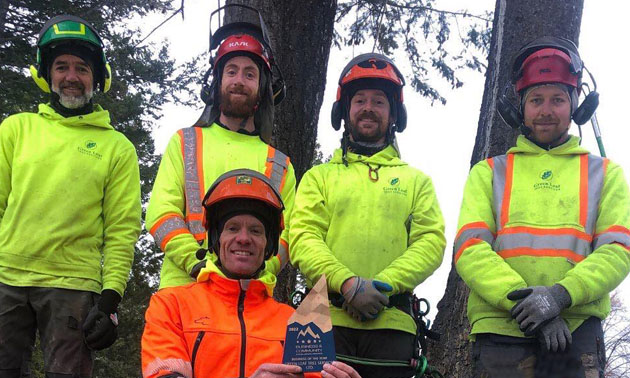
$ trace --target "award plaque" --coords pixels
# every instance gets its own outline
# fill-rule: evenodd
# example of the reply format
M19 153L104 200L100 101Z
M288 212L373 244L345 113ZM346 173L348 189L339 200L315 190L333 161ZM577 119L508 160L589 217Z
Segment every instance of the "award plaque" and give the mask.
M324 363L332 363L335 359L335 352L331 318L330 314L326 280L324 274L311 290L293 315L289 318L288 322L283 355L283 364L296 365L302 367L303 372L322 372Z

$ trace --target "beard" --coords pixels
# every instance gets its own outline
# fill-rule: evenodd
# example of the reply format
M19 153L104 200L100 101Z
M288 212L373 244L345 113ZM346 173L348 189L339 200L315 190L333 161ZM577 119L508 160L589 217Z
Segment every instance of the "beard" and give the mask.
M53 85L51 90L55 93L59 95L59 103L63 106L68 109L76 109L80 108L84 106L90 102L93 96L93 89L86 90L84 86L80 82L74 83L62 82L59 86ZM82 93L78 95L70 95L64 94L63 89L68 87L72 87L81 89Z
M378 143L381 139L385 137L388 127L384 123L385 121L377 114L370 111L360 113L355 120L350 122L350 132L353 142L374 143ZM380 125L377 129L365 131L356 125L363 120L370 120L378 123Z
M235 88L230 91L237 94L244 94L245 98L234 99L232 93L227 89L221 91L220 102L219 108L222 114L230 118L247 119L254 115L259 101L258 95L252 95L251 93L247 93L244 89Z

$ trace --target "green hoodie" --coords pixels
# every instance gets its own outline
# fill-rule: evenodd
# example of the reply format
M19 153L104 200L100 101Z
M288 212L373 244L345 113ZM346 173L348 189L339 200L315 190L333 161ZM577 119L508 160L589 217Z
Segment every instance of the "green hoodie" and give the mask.
M8 117L0 126L0 282L10 285L65 288L100 293L102 289L111 289L123 295L133 258L135 243L139 234L141 216L139 170L135 148L125 136L111 128L109 113L97 105L93 113L64 118L47 105L40 104L38 113L22 113Z
M625 278L630 270L630 195L621 168L608 160L591 155L579 145L579 138L573 137L562 145L546 151L520 135L516 145L505 155L479 162L472 168L465 187L454 250L456 270L471 289L468 301L468 317L472 326L471 334L492 333L524 338L515 320L511 319L509 311L515 303L507 299L507 293L529 286L550 286L557 283L566 288L572 299L571 307L561 313L572 332L590 315L604 319L610 310L609 293ZM505 191L499 190L497 168L500 161L512 159L511 181L506 178ZM494 204L501 194L504 199L501 206ZM510 178L508 162L506 173Z
M310 287L322 274L326 275L329 292L339 293L343 282L353 276L376 279L390 284L394 290L389 295L412 291L438 268L442 261L445 244L444 224L432 183L429 177L401 161L395 148L391 146L369 157L347 153L348 167L343 163L341 150L337 150L330 162L313 167L303 177L297 192L289 233L291 261L304 273ZM415 334L415 324L410 316L394 308L387 308L374 320L363 322L354 321L342 308L330 307L333 325L361 329L395 329Z

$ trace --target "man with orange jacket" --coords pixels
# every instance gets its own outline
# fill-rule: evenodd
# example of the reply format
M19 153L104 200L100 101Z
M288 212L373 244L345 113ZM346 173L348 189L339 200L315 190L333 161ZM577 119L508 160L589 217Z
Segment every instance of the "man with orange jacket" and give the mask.
M199 274L196 283L161 290L153 296L146 314L146 324L142 340L142 365L144 378L275 377L302 377L301 367L281 364L287 321L294 311L291 307L277 302L271 297L276 280L275 275L264 269L266 261L278 252L279 236L283 229L283 203L280 195L267 177L256 171L240 169L224 174L211 186L202 203L204 210L204 225L208 232L209 245L217 255L217 264L208 264ZM323 367L320 377L359 378L359 374L347 365L336 361ZM318 373L306 376L320 376Z

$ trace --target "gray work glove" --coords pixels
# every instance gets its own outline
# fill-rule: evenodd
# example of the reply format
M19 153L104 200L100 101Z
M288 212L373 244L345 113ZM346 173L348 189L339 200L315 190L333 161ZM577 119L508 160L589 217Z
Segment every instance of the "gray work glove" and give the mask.
M556 284L550 287L544 286L535 286L517 290L509 293L507 297L510 300L519 302L511 308L511 315L519 324L519 328L527 336L534 336L540 328L548 322L559 315L562 310L571 304L571 299L569 294L563 286Z
M342 294L345 300L342 306L352 317L360 321L367 319L375 319L384 306L388 304L389 298L381 292L388 292L393 290L389 284L379 281L370 279L366 279L357 276L349 279L354 280L352 287Z
M543 350L557 352L564 352L568 346L572 344L572 336L564 320L559 316L554 318L539 329L537 336Z

